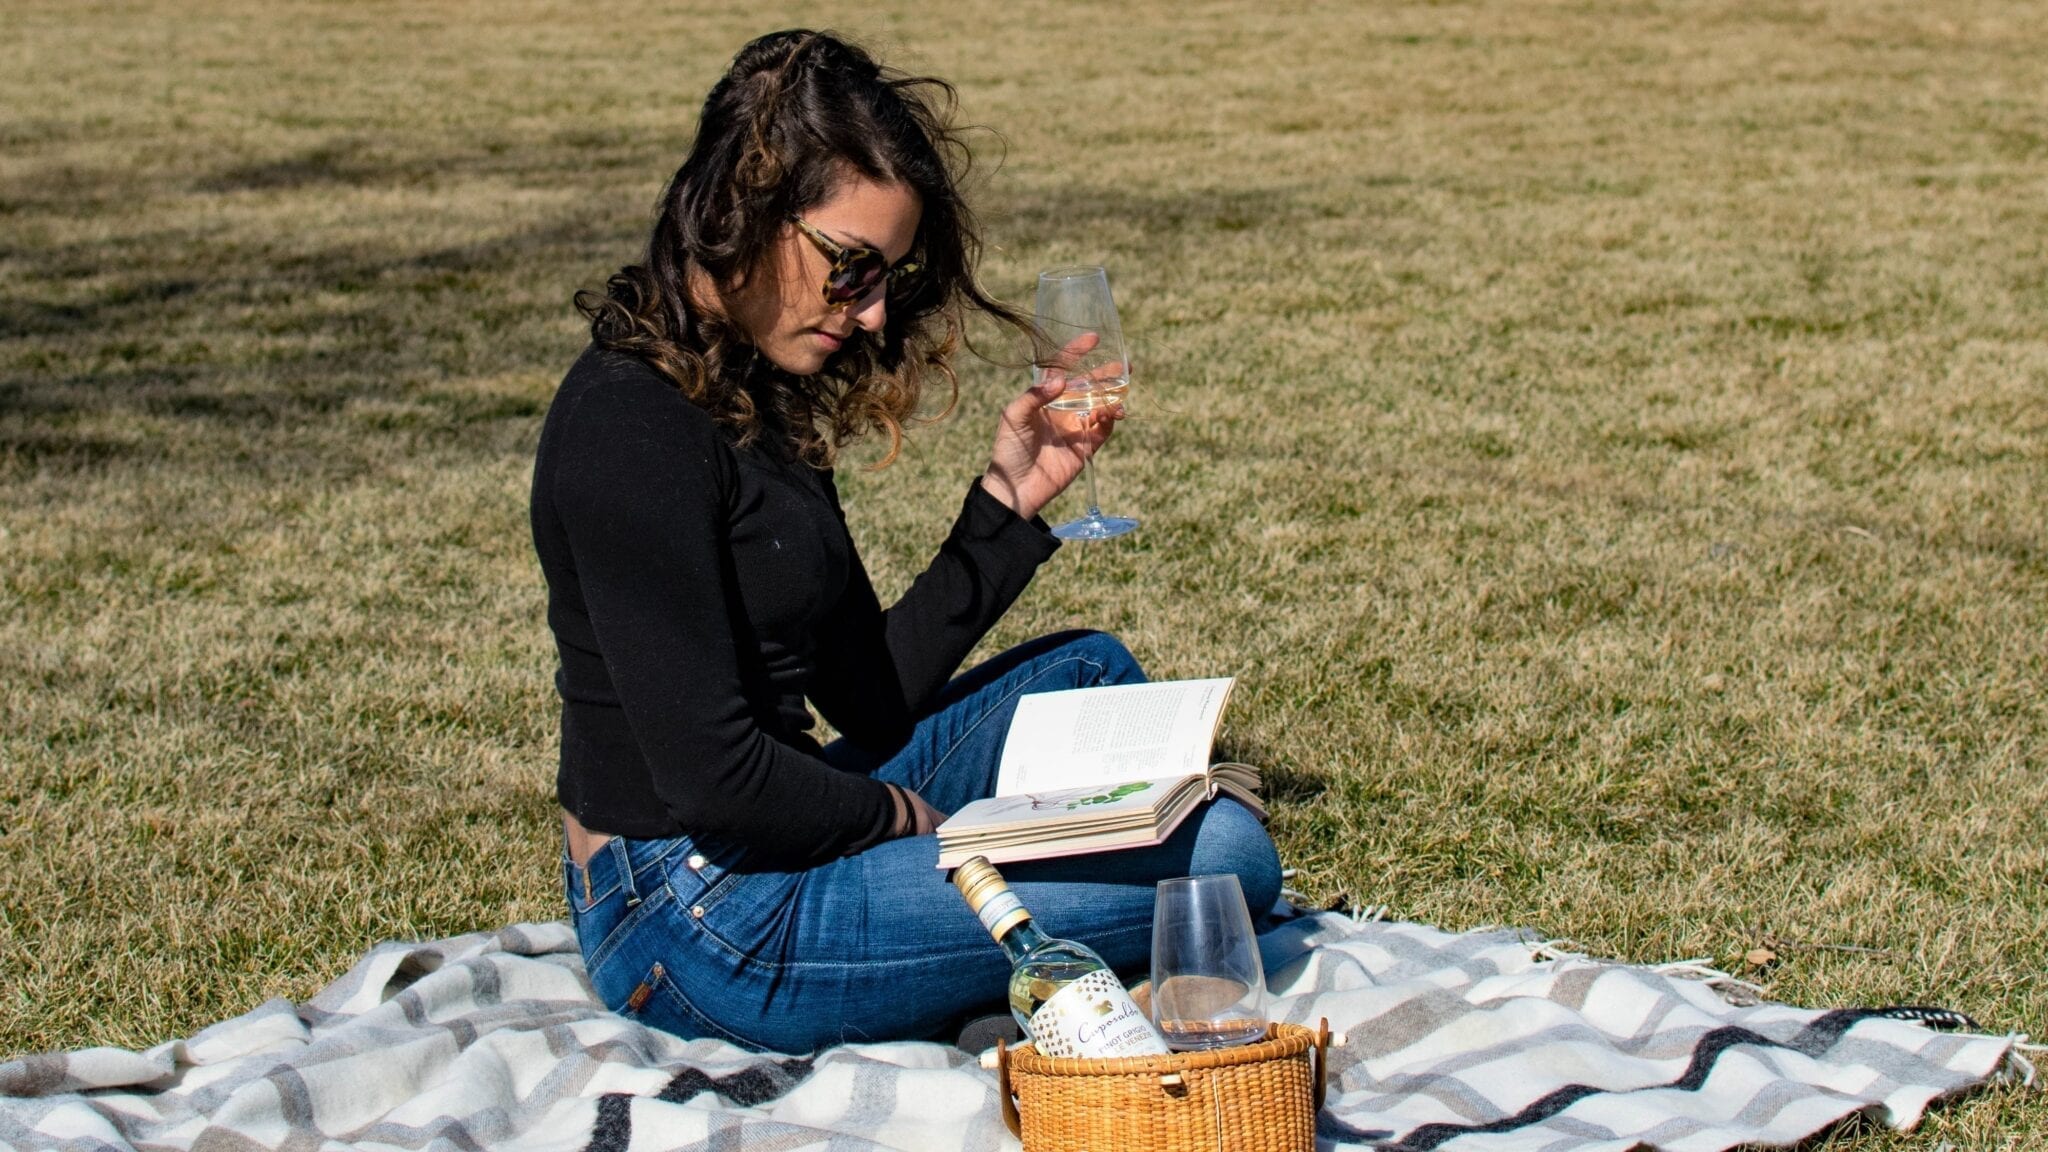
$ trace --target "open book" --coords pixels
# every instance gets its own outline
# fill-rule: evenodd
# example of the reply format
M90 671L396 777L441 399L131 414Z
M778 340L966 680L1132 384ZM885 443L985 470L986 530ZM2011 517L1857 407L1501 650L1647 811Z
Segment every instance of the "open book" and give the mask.
M1255 795L1260 783L1256 769L1237 763L1210 764L1208 759L1234 679L1221 678L1096 687L1028 695L1020 699L1006 737L994 796L966 805L938 827L940 869L949 869L979 854L994 863L1070 855L1161 844L1200 803L1226 792L1263 817L1265 811Z

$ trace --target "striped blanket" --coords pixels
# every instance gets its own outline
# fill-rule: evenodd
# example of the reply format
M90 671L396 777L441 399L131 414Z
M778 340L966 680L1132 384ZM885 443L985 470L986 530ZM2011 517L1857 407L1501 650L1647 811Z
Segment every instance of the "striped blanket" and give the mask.
M684 1042L605 1012L592 998L570 929L551 922L427 943L383 945L303 1006L277 1000L190 1037L140 1051L89 1049L0 1063L0 1143L26 1149L833 1149L1003 1149L1017 1146L999 1119L993 1077L961 1050L930 1043L856 1044L801 1058L747 1053L715 1041ZM1510 930L1458 934L1321 913L1288 922L1263 938L1277 1016L1302 1023L1326 1016L1351 1042L1332 1054L1329 1105L1320 1120L1320 1147L1398 1150L1716 1149L1793 1143L1855 1114L1910 1128L1931 1102L1999 1078L2033 1080L2012 1038L1942 1030L1944 1014L1735 1005L1706 980L1568 955Z

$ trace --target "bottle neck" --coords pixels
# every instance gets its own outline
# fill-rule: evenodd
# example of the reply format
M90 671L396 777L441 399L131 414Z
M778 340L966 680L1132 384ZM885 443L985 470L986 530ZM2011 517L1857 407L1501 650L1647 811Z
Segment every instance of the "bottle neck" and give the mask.
M1033 920L1026 918L1012 927L996 940L1013 965L1046 941L1047 937L1037 928Z

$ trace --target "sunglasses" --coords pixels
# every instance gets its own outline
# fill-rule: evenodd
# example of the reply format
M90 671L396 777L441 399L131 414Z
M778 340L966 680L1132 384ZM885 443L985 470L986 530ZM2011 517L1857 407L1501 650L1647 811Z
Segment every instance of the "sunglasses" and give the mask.
M922 268L918 263L908 260L891 267L883 253L868 247L848 247L840 244L800 217L791 215L791 220L832 262L822 289L823 301L835 312L845 309L867 296L885 278L892 292Z

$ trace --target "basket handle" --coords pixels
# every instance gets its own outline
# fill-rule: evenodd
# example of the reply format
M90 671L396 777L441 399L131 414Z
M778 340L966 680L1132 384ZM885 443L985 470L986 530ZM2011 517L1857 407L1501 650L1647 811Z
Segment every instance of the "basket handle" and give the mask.
M1006 1126L1014 1136L1021 1139L1021 1123L1010 1085L1010 1055L1003 1040L998 1038L995 1045L998 1097L1002 1116Z
M1315 1071L1314 1098L1315 1114L1319 1115L1324 1106L1326 1095L1328 1048L1331 1037L1331 1032L1326 1018L1320 1018L1315 1041Z

